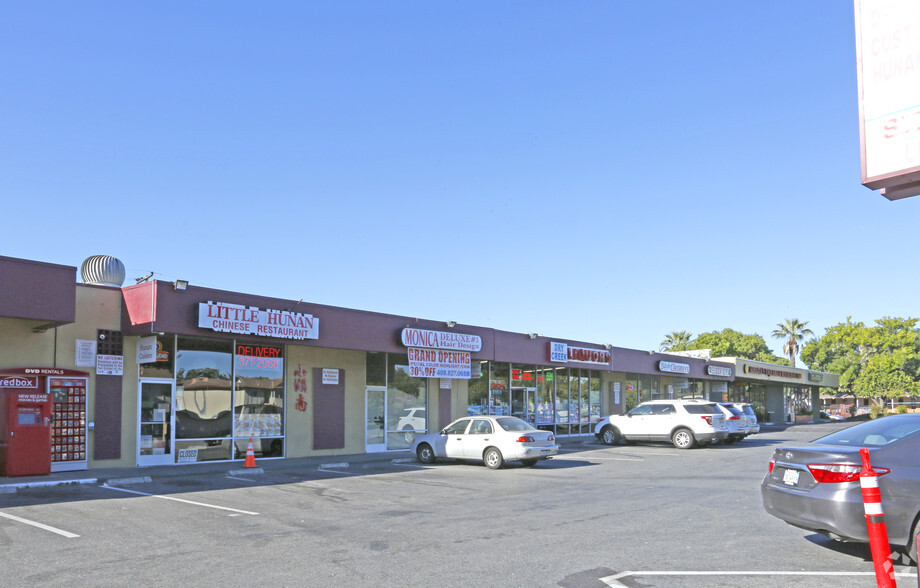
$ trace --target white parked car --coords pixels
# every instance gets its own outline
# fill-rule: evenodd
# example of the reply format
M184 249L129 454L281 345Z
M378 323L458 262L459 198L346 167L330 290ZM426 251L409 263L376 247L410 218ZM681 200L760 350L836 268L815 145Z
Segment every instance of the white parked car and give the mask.
M724 412L728 429L728 434L726 442L731 443L736 441L740 441L750 434L750 423L748 415L742 410L736 407L731 403L717 403L718 408Z
M729 403L733 406L743 411L745 415L747 415L750 425L749 434L755 434L760 432L760 426L755 412L751 404L745 403Z
M557 454L559 447L552 432L535 429L532 425L516 417L502 416L473 416L458 419L439 432L418 436L412 440L410 447L420 463L429 464L440 458L483 461L489 469L498 469L506 462L518 461L529 467L541 460L546 460Z
M654 400L641 403L623 415L611 415L600 420L596 425L594 431L599 440L609 445L617 444L621 439L629 442L640 441L669 441L678 449L688 449L698 445L705 445L726 439L728 432L724 415L715 403L700 399L672 399L668 400Z

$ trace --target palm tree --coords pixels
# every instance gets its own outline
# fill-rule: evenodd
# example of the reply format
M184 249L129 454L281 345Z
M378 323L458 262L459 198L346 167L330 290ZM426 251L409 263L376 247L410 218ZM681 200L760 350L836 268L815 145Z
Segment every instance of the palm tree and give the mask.
M692 338L692 333L685 331L670 332L660 344L660 349L663 351L685 351Z
M813 336L814 334L810 329L806 328L808 321L801 322L797 319L787 319L782 323L778 323L777 328L772 333L773 338L787 338L786 342L783 347L783 351L790 361L791 365L795 367L795 358L798 353L800 348L799 344L807 336Z

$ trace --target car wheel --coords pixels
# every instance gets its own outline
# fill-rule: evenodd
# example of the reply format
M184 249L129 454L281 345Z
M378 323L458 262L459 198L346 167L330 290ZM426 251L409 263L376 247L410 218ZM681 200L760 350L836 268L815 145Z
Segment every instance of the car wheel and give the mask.
M430 464L434 463L436 459L435 455L431 446L426 443L421 445L417 449L417 459L419 463L426 464Z
M674 446L679 449L691 449L695 444L695 439L691 431L685 428L680 428L673 433L671 439Z
M526 467L532 467L540 460L536 459L526 459L521 461L522 464Z
M918 547L917 536L920 531L920 515L918 515L917 520L915 520L910 537L909 537L907 546L905 548L906 553L904 554L915 564L920 565L920 560L918 560L918 555L917 551Z
M608 425L602 430L601 437L602 442L607 445L614 445L618 443L620 435L618 430L614 427Z
M504 463L503 457L500 451L497 448L491 447L486 449L483 456L483 460L486 466L491 469L500 469Z

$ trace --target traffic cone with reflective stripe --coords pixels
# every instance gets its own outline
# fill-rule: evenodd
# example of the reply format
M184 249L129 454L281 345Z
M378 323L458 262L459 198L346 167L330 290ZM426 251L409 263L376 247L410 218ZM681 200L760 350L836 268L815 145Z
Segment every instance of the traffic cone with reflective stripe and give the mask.
M862 448L860 452L863 468L859 475L871 552L878 588L896 588L896 583L890 548L881 501L881 496L878 481L878 473L873 470L870 462L868 449Z
M247 451L245 461L243 467L246 468L253 468L257 467L255 461L254 453L253 442L252 438L250 437Z

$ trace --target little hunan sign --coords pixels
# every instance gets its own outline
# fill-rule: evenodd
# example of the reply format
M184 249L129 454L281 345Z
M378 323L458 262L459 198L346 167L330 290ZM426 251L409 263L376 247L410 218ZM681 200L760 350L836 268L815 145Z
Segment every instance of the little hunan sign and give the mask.
M219 302L199 303L199 327L221 332L244 334L290 339L318 339L319 331L319 319L309 314L258 308Z

